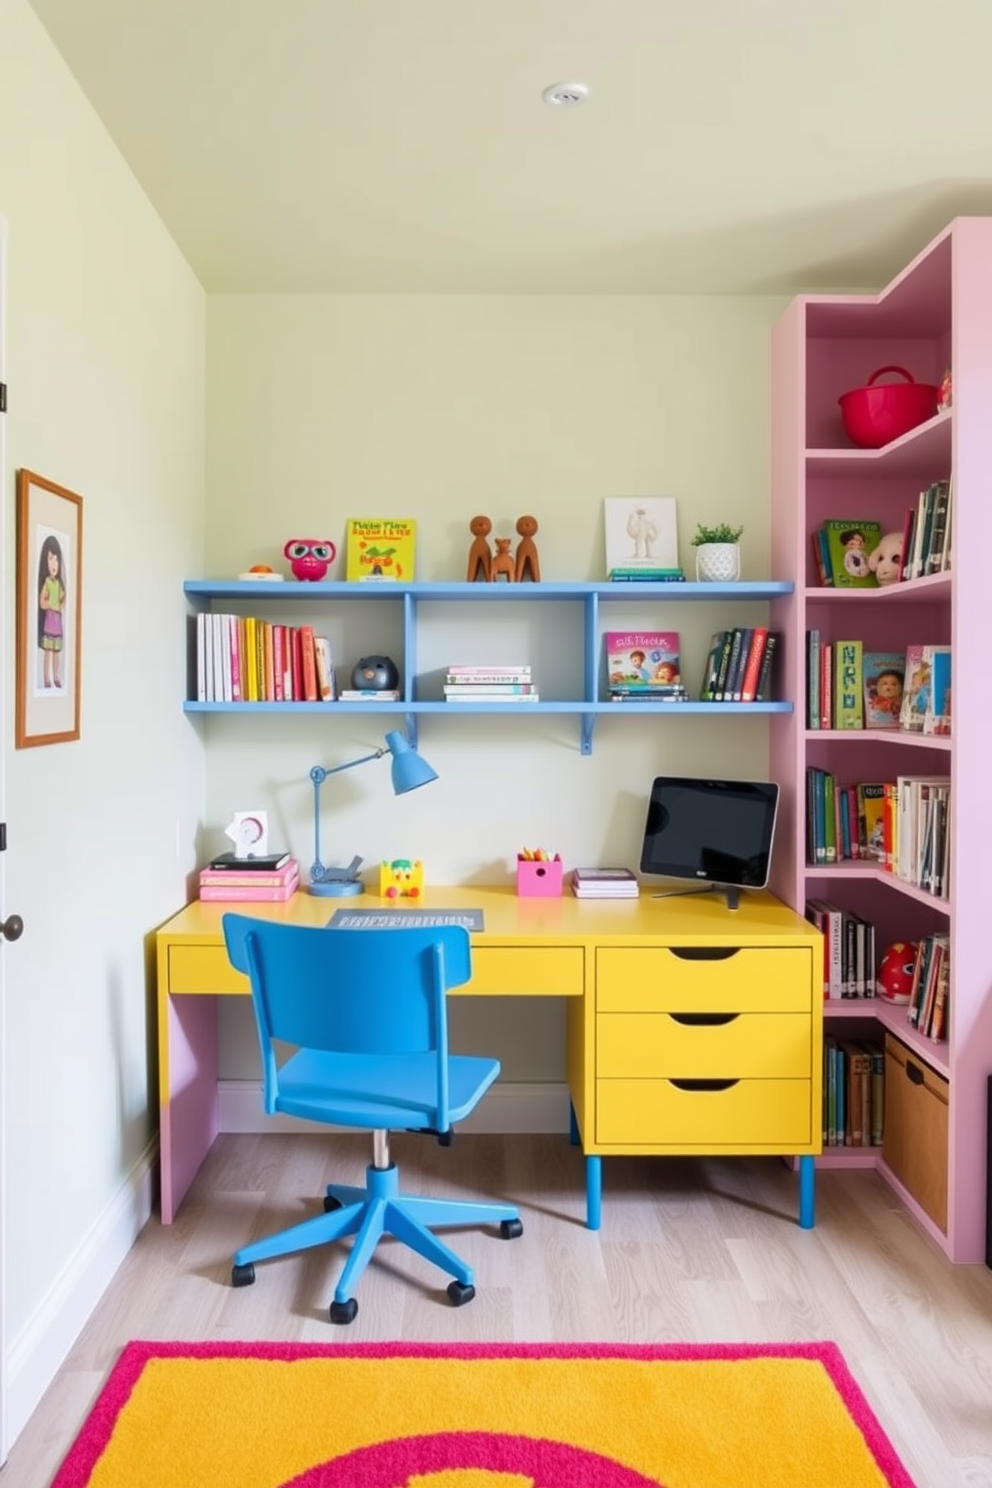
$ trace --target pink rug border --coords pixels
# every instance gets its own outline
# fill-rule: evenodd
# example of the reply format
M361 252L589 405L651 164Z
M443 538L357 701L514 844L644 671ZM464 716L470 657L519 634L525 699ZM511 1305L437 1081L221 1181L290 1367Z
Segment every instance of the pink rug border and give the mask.
M665 1362L755 1359L759 1358L803 1358L821 1362L875 1459L888 1488L916 1488L847 1365L838 1345L832 1342L773 1344L768 1343L620 1345L590 1343L568 1344L456 1344L399 1343L317 1344L288 1343L132 1341L126 1345L49 1488L87 1488L95 1467L111 1435L115 1423L146 1363L155 1358L252 1358L285 1362L314 1357L390 1358L394 1357L479 1358L623 1358Z

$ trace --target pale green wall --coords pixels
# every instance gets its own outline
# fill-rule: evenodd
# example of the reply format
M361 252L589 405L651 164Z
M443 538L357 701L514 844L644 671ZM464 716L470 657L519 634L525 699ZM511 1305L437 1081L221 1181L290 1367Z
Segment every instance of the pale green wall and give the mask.
M187 873L221 838L231 809L267 806L278 834L307 862L311 848L308 766L351 757L379 740L375 719L217 718L193 727L176 705L184 689L180 585L185 575L233 573L252 561L275 561L288 535L340 536L346 515L394 511L420 520L421 578L462 577L471 515L487 511L505 534L524 510L536 514L545 578L597 578L603 569L601 497L651 492L678 496L684 563L696 519L745 521L745 577L764 574L767 550L767 330L780 305L768 300L215 297L208 302L24 0L0 0L0 211L8 217L7 368L10 396L4 471L4 790L10 838L1 908L25 916L25 938L1 951L7 1026L0 1073L7 1126L7 1356L22 1359L65 1297L77 1255L148 1158L155 1099L147 973L151 933L188 895ZM540 839L573 861L635 858L647 782L661 768L763 774L767 758L764 722L602 720L591 759L579 756L576 725L565 719L424 720L420 745L442 774L437 785L398 801L389 794L384 764L351 773L327 787L325 837L329 859L421 854L431 882L507 877L517 846ZM85 499L83 735L77 744L13 751L13 471L23 464L77 490ZM461 1034L501 1053L510 1079L561 1077L557 1013L465 1010ZM682 633L687 675L697 679L709 630L742 617L713 605L649 617ZM253 1049L244 1018L225 1030L223 1074L252 1073ZM344 661L380 637L341 620L335 640ZM565 649L577 622L566 615L546 620ZM210 747L205 796L203 739Z
M602 497L656 493L678 497L682 564L692 569L691 535L698 520L744 522L744 578L768 574L768 330L782 304L769 299L312 296L212 296L207 304L207 575L231 575L259 560L282 567L281 545L290 535L341 538L346 517L365 514L416 516L419 523L418 579L464 579L471 515L484 511L506 535L523 512L536 514L544 579L603 578ZM538 842L560 851L566 862L637 861L646 792L654 773L708 771L761 776L768 766L765 720L609 718L598 723L592 757L581 757L574 718L421 719L420 748L440 772L439 782L406 798L391 797L385 766L367 766L324 787L324 843L328 861L420 855L431 883L507 879L518 846ZM223 716L209 720L206 823L218 835L233 810L264 806L271 814L276 835L309 863L312 853L310 765L352 758L376 745L387 725L367 716L313 719ZM529 1027L526 1008L501 1013L500 1053L509 1079L560 1079L563 1056L554 1019ZM631 608L628 621L680 630L687 679L697 687L711 629L747 621L738 607L684 606L657 610ZM389 643L364 603L330 624L335 651L347 670L364 648ZM253 1036L246 1010L224 1007L224 1075L247 1076L254 1068ZM541 642L544 668L581 646L580 616L541 605L536 621L557 643ZM515 655L531 642L503 609L503 650ZM477 1038L484 1013L474 1008L458 1017ZM431 643L442 666L450 643L435 631ZM462 644L467 618L444 614Z
M202 800L202 745L176 704L184 683L179 638L182 577L202 563L204 468L204 294L25 0L0 0L0 204L8 229L6 349L9 402L3 488L3 771L9 838L2 909L25 918L23 940L1 950L6 1018L1 1081L7 1129L7 1344L11 1378L41 1332L89 1235L126 1190L155 1133L157 1096L149 1077L151 1037L146 937L184 902ZM81 740L17 752L13 749L14 471L23 465L72 489L84 498Z

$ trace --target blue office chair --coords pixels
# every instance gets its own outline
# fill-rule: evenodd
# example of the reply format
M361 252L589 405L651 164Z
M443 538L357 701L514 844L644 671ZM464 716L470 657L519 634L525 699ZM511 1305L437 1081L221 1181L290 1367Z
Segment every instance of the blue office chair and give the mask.
M401 1194L388 1146L390 1129L429 1130L443 1137L476 1106L501 1069L497 1059L449 1054L446 991L471 977L470 939L463 926L342 930L277 923L230 913L222 917L228 956L235 968L249 976L262 1057L265 1109L330 1124L373 1130L373 1162L367 1167L365 1188L328 1183L323 1213L241 1248L234 1257L232 1283L240 1287L254 1283L254 1262L356 1236L330 1305L331 1322L349 1324L358 1313L352 1292L385 1231L454 1277L446 1291L456 1307L475 1297L473 1270L431 1232L431 1226L497 1224L504 1239L520 1237L523 1228L516 1208L506 1204L449 1201ZM296 1047L278 1066L273 1040Z

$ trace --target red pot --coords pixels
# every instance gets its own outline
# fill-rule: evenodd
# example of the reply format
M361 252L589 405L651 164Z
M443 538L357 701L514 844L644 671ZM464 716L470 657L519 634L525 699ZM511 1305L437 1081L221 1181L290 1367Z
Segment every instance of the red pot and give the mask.
M854 444L866 448L880 448L933 416L937 410L939 390L936 385L917 383L906 369L893 365L879 368L870 375L867 385L844 393L838 399L845 431ZM904 378L906 382L875 385L877 379L887 373L895 373Z

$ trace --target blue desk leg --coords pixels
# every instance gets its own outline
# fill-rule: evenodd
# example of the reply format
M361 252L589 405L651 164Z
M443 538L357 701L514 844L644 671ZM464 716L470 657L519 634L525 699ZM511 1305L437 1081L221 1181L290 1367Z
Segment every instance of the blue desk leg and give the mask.
M799 1157L799 1181L800 1189L799 1222L801 1228L810 1229L814 1227L815 1219L815 1165L813 1156L805 1155Z
M587 1211L587 1227L594 1231L599 1230L601 1222L602 1174L600 1157L587 1155L585 1159Z

